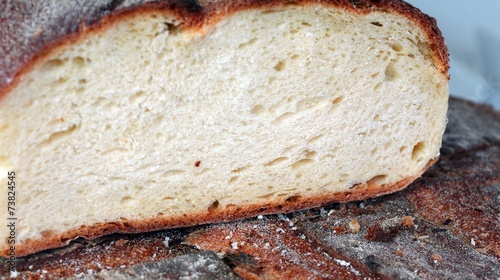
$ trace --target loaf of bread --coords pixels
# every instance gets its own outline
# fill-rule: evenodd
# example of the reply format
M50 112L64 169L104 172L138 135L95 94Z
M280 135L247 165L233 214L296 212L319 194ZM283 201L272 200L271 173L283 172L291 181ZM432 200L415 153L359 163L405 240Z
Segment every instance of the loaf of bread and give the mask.
M112 1L91 15L75 12L64 15L81 24L48 37L44 20L27 39L12 39L16 23L16 2L0 26L0 44L4 52L0 77L0 160L1 220L14 222L13 231L3 225L0 230L0 255L22 255L63 245L79 237L92 238L115 232L136 232L239 219L260 214L283 212L311 207L334 201L343 202L377 196L401 190L418 177L437 159L445 126L448 95L448 52L434 20L403 1L300 0L292 2L279 0L205 1L181 1L144 2L140 1ZM20 54L12 42L19 42Z

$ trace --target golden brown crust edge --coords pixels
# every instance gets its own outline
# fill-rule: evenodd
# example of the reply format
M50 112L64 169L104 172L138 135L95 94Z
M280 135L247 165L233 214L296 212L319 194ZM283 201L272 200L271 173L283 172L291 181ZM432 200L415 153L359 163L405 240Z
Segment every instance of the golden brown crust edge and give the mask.
M270 201L264 204L253 204L245 206L228 205L224 208L208 209L204 212L174 217L165 217L161 215L147 220L120 220L112 222L79 227L64 233L43 233L43 238L26 240L21 244L16 245L16 258L44 250L56 248L66 245L73 240L79 238L94 239L111 233L134 233L184 227L204 224L233 221L265 214L271 214L284 213L303 210L324 205L329 203L357 201L393 193L404 189L420 176L439 159L435 158L430 161L419 173L392 184L380 185L369 183L355 185L349 192L333 193L327 193L310 197L294 196L281 200ZM0 251L0 256L8 256L9 249L5 248Z
M237 0L231 1L199 0L199 2L183 0L164 0L157 2L150 2L121 9L108 11L96 15L89 19L85 15L81 15L81 24L77 31L61 35L54 35L47 44L34 49L33 53L29 54L27 61L19 61L13 65L20 65L14 70L15 74L10 83L5 84L0 79L0 101L17 85L21 77L30 70L40 61L63 46L73 43L88 35L106 30L113 23L127 17L153 12L162 12L171 14L182 22L181 27L186 30L202 31L224 18L236 12L253 8L274 9L284 7L291 4L304 6L309 5L325 5L343 9L352 13L365 14L375 11L388 12L398 14L409 19L424 31L430 44L431 54L435 67L449 80L449 54L443 37L434 18L430 17L411 5L401 0L297 0L293 1L285 0ZM13 69L0 69L0 77L6 72ZM92 25L86 25L84 21L91 21ZM1 39L0 44L6 44Z

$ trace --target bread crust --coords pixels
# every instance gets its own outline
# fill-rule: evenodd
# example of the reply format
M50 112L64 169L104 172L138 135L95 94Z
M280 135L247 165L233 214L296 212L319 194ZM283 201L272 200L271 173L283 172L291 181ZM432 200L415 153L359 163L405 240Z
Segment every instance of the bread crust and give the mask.
M61 247L78 238L93 239L106 235L116 233L136 233L183 227L204 224L233 221L263 215L292 212L320 206L334 202L343 202L357 201L389 194L405 189L409 185L435 163L437 162L438 158L429 161L419 173L395 183L382 185L371 183L366 183L354 185L349 192L333 193L327 193L309 197L294 196L284 199L270 201L264 204L253 204L245 206L228 205L224 208L210 208L205 211L188 215L183 215L175 217L165 217L161 215L147 220L122 220L79 227L63 233L44 232L41 239L29 239L16 246L16 256L20 257L39 251ZM8 256L9 249L0 250L0 256Z
M83 15L71 15L80 17L80 25L75 29L63 29L63 33L53 33L43 42L37 43L27 40L33 46L26 48L30 53L17 54L13 49L4 53L14 62L7 63L0 70L0 102L17 84L23 75L29 71L39 62L66 45L72 44L90 35L104 31L115 22L135 16L154 12L167 14L181 22L179 27L186 32L202 32L222 19L237 12L249 9L278 9L291 4L286 0L250 0L228 1L203 0L198 3L193 1L168 0L159 2L137 1L142 3L123 8L110 7L87 18ZM232 221L258 215L288 212L310 208L333 202L345 202L365 199L395 192L405 188L436 162L437 158L430 161L420 173L395 183L386 185L362 184L354 186L350 192L321 194L313 197L295 197L284 200L269 201L265 204L256 204L244 206L235 206L224 209L214 209L200 213L175 217L164 217L160 216L147 220L122 220L101 224L83 226L64 233L44 232L42 239L28 240L16 246L16 256L23 256L42 250L59 247L79 237L90 239L117 232L128 233L149 231L216 222ZM296 0L293 4L302 6L319 4L341 8L352 13L364 14L379 11L399 14L413 21L427 34L436 68L447 78L449 65L448 52L442 36L434 19L424 14L412 6L400 0L319 0ZM0 30L12 31L13 25L8 21L0 21ZM7 45L22 39L8 40L0 40L0 49L9 49ZM9 249L3 248L0 255L7 256Z
M438 27L435 19L423 13L418 9L401 0L296 0L292 2L288 0L246 0L230 1L202 0L198 2L191 0L165 0L157 2L149 2L152 0L137 0L128 6L113 5L114 1L90 11L78 11L76 8L64 16L70 17L67 22L78 24L76 26L46 25L47 18L43 17L38 23L35 19L29 23L39 27L35 33L25 34L19 29L31 18L26 18L25 11L16 5L22 6L15 2L7 7L0 15L0 48L3 55L0 60L0 101L16 86L22 76L33 68L40 61L63 46L70 44L94 33L102 32L115 22L131 16L156 12L166 13L178 19L181 28L185 31L201 32L226 17L236 12L251 9L279 9L291 4L304 6L309 5L324 5L342 9L351 13L366 14L376 11L398 14L412 21L426 33L431 50L431 56L435 67L449 80L449 54L443 37Z

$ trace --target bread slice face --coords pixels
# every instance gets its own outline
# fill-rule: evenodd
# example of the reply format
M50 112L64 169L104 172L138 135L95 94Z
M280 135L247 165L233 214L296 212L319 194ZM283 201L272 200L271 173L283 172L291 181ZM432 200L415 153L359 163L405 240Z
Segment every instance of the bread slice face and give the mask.
M7 193L7 171L16 172L16 252L17 256L63 245L78 237L92 238L113 232L135 232L230 220L261 214L295 210L335 201L349 201L386 194L406 187L437 159L445 126L448 95L447 60L443 59L442 39L422 23L424 17L409 6L359 10L334 3L318 3L310 1L297 5L251 5L224 10L213 4L202 8L210 12L187 20L180 11L152 6L147 9L134 8L105 18L102 23L65 39L39 56L4 94L0 102L0 173L2 193ZM0 231L2 255L9 255L9 233L5 228ZM8 213L1 209L2 220L7 221Z

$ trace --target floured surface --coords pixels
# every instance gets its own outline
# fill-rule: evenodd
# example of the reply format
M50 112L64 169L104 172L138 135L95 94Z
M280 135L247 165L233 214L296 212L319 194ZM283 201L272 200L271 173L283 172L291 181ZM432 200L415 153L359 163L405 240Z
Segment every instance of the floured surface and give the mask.
M450 150L430 172L403 192L381 198L346 204L334 204L323 208L286 215L260 217L239 222L137 235L116 235L90 242L82 242L75 246L18 259L18 280L25 275L60 277L66 278L78 275L104 275L117 271L118 275L132 266L150 262L161 262L181 255L212 250L219 254L220 262L232 268L235 273L247 279L257 276L282 278L292 273L313 279L325 277L343 277L347 279L391 279L395 278L416 279L495 279L500 277L499 212L500 176L497 171L500 164L500 127L499 114L477 105L452 99L450 103L450 131L460 131L459 127L474 127L475 135L456 133L445 135L445 139L455 138L445 142L444 150ZM5 265L0 265L0 275L10 275ZM457 150L452 150L458 141L468 148Z

